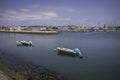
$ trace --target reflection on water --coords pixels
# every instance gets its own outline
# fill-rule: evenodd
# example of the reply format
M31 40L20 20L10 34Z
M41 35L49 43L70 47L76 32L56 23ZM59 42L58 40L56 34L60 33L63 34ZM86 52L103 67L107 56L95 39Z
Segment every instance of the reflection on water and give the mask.
M58 51L57 55L65 57L74 58L80 58L79 55L70 55L62 53L59 53Z
M35 63L35 64L39 64L45 66L49 69L51 69L58 72L62 74L69 80L120 80L119 74L120 72L120 68L119 70L120 64L120 57L119 59L120 53L120 33L114 32L95 32L79 33L63 32L62 34L56 35L42 35L28 34L24 34L4 33L0 33L0 49L9 54L10 53L14 55L22 57L23 61L24 59ZM73 49L74 48L79 48L84 56L85 57L81 59L75 56L73 56L62 54L57 54L57 52L54 52L54 49L59 46L61 46ZM16 45L16 41L22 41L20 40L31 41L32 41L35 46L36 47L27 47L23 46L17 47Z

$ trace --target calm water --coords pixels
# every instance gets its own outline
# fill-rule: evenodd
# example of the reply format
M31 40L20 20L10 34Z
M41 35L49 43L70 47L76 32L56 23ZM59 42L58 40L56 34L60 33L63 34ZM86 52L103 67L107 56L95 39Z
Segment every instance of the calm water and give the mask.
M64 75L66 80L120 80L120 76L119 78L120 72L120 33L112 32L106 32L108 33L102 32L96 32L84 33L80 33L64 32L64 33L57 35L42 35L28 34L24 34L4 33L0 33L0 50L1 50L9 54L10 53L21 57L26 60L34 62L34 63L42 65L49 69L53 70L60 73ZM83 60L76 57L65 56L61 55L57 55L57 53L52 49L54 49L58 46L63 46L69 48L76 48L76 47L80 49L84 56ZM35 46L36 47L24 47L26 46L18 47L16 45L16 41L19 40L17 41L23 40L27 40L27 41L31 40Z

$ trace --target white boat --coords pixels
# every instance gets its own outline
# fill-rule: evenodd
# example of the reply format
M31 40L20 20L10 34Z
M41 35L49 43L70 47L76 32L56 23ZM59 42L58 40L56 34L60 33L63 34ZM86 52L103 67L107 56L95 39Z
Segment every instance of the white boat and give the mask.
M78 48L72 49L70 49L62 47L57 47L58 54L59 53L61 53L71 55L79 55L80 58L84 57L83 56Z
M17 46L32 46L32 41L16 41Z

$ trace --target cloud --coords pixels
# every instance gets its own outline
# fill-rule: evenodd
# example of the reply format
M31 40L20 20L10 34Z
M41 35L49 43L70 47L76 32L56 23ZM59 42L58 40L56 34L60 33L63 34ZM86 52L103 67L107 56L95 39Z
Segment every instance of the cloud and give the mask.
M49 10L53 10L57 11L57 10L61 11L70 12L79 12L77 9L69 7L61 6L57 7L53 6L48 6L36 4L32 4L34 5L30 5L30 8L39 9L44 10L42 9Z
M6 10L6 12L5 10L6 14L15 15L17 14L17 12L13 10Z
M49 16L57 16L57 14L53 12L41 12L42 15Z
M19 11L11 10L7 10L3 13L0 13L0 20L3 21L19 21L34 20L51 20L64 21L68 21L72 19L70 18L65 18L58 15L57 13L49 11L41 11L43 12L39 11L31 11L28 9L20 9Z
M20 9L21 12L29 12L29 9Z

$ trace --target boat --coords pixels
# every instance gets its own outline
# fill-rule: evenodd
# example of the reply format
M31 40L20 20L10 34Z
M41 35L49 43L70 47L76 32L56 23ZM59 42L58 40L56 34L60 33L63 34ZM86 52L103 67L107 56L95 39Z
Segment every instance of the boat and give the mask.
M78 48L72 49L70 49L62 47L57 47L57 49L55 49L59 52L58 53L62 54L73 55L77 55L81 58L83 58L83 56L79 49Z
M32 46L32 41L16 41L17 46Z

